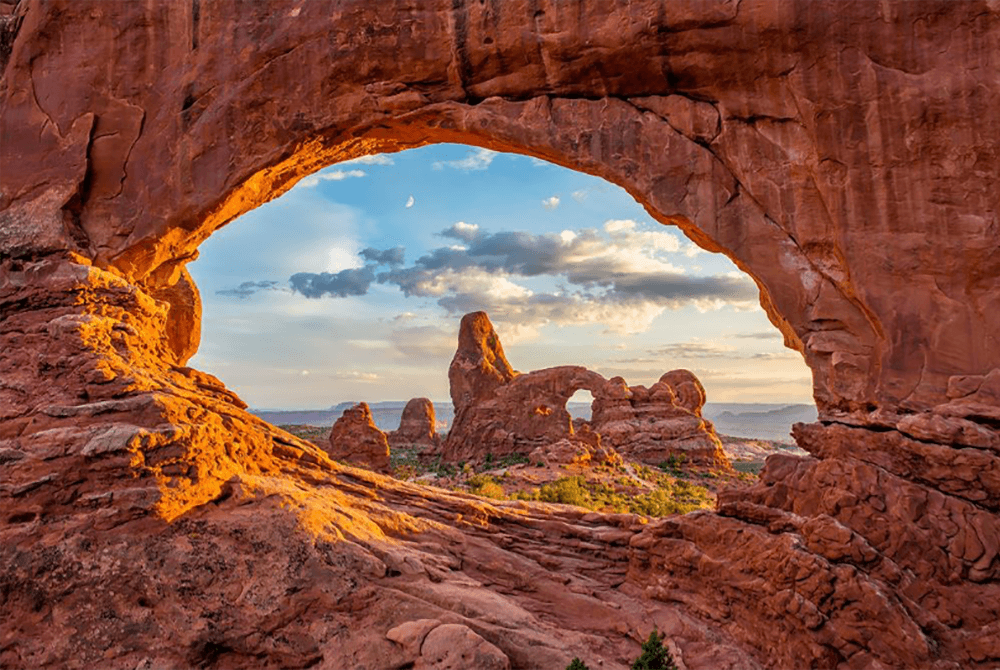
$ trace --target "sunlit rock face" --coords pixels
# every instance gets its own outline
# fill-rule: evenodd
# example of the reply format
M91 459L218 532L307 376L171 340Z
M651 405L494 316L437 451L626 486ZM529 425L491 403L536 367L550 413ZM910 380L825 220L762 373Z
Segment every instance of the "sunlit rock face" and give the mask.
M402 413L399 428L387 434L390 449L401 447L416 447L429 456L439 450L441 441L437 431L437 425L435 411L432 401L427 398L413 398L407 402Z
M375 425L370 408L367 403L362 402L345 410L332 427L329 437L327 451L330 458L369 468L378 472L388 473L390 464L390 449L386 434Z
M705 391L697 377L688 370L675 370L665 374L648 389L641 385L629 387L621 377L612 378L595 393L590 427L601 436L604 445L611 447L629 459L654 464L659 464L670 459L677 459L688 463L725 467L730 465L712 423L702 418L701 411L705 401Z
M1000 407L1000 253L997 190L1000 143L1000 8L988 1L846 3L839 0L770 0L548 4L533 2L146 3L0 2L0 571L3 576L0 664L5 667L404 667L424 661L420 651L390 630L429 619L489 655L516 668L564 667L577 655L591 667L625 668L653 622L675 642L689 667L880 667L989 668L1000 664L1000 529L996 504ZM795 431L811 458L771 457L758 485L721 496L719 510L645 523L633 517L483 500L415 486L333 463L324 452L254 418L218 379L183 366L197 346L198 299L182 268L209 234L331 161L443 141L525 152L624 186L660 222L678 225L702 247L727 254L760 285L762 307L812 370L820 422Z
M686 369L667 373L649 389L642 386L628 387L620 377L609 380L581 366L562 366L524 373L515 372L504 354L501 341L485 311L466 314L459 325L458 347L448 372L456 415L441 452L445 460L480 462L486 458L514 454L526 455L560 441L581 442L574 435L583 427L598 434L604 445L633 460L658 464L672 457L696 464L730 467L712 424L700 417L706 394L697 378ZM593 394L591 423L574 421L566 408L567 401L582 388Z

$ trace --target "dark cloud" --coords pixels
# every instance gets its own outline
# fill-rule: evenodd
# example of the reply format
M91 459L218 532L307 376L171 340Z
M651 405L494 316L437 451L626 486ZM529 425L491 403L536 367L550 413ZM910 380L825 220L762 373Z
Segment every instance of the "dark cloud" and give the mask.
M475 224L468 224L464 222L457 222L450 227L438 233L439 236L452 238L465 242L471 242L480 235L479 225Z
M220 295L242 299L247 299L258 291L267 290L276 290L277 281L247 281L234 288L221 290L216 291L216 295Z
M327 295L335 297L361 296L367 294L370 285L376 280L372 265L361 268L346 269L336 273L298 273L289 278L292 289L308 298L319 298Z
M404 264L404 259L405 251L404 247L398 246L393 248L380 250L370 247L363 250L358 254L367 261L379 265L390 265L394 266Z

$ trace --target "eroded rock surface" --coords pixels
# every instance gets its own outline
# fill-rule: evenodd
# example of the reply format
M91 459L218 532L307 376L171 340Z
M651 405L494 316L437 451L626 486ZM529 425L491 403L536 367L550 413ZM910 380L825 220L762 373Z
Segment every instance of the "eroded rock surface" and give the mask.
M630 459L657 465L672 458L696 464L729 467L729 462L712 424L701 417L701 410L705 402L705 392L697 377L687 370L676 370L665 374L648 389L641 385L629 387L620 376L608 381L595 396L592 409L591 428L600 435L604 443Z
M379 472L388 472L390 468L390 449L386 434L376 426L369 407L366 403L362 402L345 410L342 415L332 426L327 451L330 458L360 465Z
M439 450L441 441L437 431L437 425L433 402L426 398L412 398L404 408L398 429L387 434L390 449L401 447L419 447L423 453L430 454Z
M523 456L554 443L592 442L591 447L606 446L634 460L657 464L673 456L695 463L728 467L728 462L712 424L700 416L706 393L695 376L684 369L665 374L648 390L643 386L629 387L620 376L610 380L581 366L563 366L517 374L504 356L501 342L485 311L465 315L460 323L459 346L448 372L456 405L455 419L443 446L443 458L452 461L480 461L490 454L495 457L518 453ZM567 401L581 388L590 391L594 397L591 422L574 421L566 408ZM582 452L594 451L581 445ZM587 435L576 435L583 428Z
M1000 410L1000 248L997 194L1000 126L1000 8L988 0L855 3L827 0L589 3L419 3L124 3L0 2L0 574L0 665L6 668L405 667L421 657L385 636L404 623L429 619L465 626L521 668L563 668L575 654L591 667L626 668L653 622L674 641L691 668L820 667L992 668L1000 662L996 464ZM531 154L624 186L659 222L678 225L702 247L725 253L757 282L766 314L811 367L820 421L795 432L812 457L772 456L757 487L720 498L720 510L652 522L538 504L490 503L334 464L322 451L252 417L218 379L183 366L196 345L197 301L180 270L211 233L331 162L436 142L457 142ZM494 364L501 384L514 377Z

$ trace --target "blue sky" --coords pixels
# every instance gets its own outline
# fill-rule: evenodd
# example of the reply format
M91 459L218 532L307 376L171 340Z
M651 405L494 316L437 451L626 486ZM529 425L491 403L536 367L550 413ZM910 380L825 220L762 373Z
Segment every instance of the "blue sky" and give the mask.
M283 196L241 217L205 242L190 269L202 293L204 321L201 348L190 364L219 376L251 406L263 408L321 408L346 400L403 400L417 396L448 399L447 369L457 341L457 323L465 312L485 308L495 324L513 366L523 371L568 364L584 365L608 377L621 375L631 384L651 384L669 369L688 368L700 377L712 402L811 402L810 375L798 353L786 349L757 302L757 288L727 258L695 248L678 229L657 225L625 191L600 179L530 158L458 145L438 145L334 165L304 179Z

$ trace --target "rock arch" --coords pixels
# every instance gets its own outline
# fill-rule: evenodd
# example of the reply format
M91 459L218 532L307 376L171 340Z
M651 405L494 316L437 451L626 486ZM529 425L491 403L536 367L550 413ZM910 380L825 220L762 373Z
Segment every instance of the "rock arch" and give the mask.
M454 523L477 548L496 540L456 521L456 514L505 528L512 511L441 498L430 511L409 488L342 470L309 447L252 418L219 380L183 366L197 345L197 292L184 268L206 236L325 164L365 154L448 140L525 153L603 177L626 188L658 221L678 225L702 247L724 252L757 281L769 317L811 366L821 421L796 433L816 459L773 459L759 487L721 499L719 513L664 521L646 529L563 516L573 530L546 538L572 554L574 532L606 546L598 573L621 574L662 609L703 622L736 659L753 652L777 665L996 663L997 613L1000 416L1000 240L997 193L1000 84L982 74L1000 69L1000 14L991 2L704 1L464 2L299 4L39 2L0 3L0 276L4 540L11 607L27 610L68 589L141 621L141 577L156 572L155 552L181 559L185 543L236 546L238 556L257 555L229 534L240 502L250 500L280 528L293 522L266 501L277 495L304 512L295 521L317 537L349 538L331 551L289 530L283 539L309 560L361 565L378 581L414 568L385 544L425 526L392 510L421 508L439 523ZM247 633L261 613L248 605L218 632L172 620L144 633L148 650L178 664L155 630L175 630L187 664L273 657L278 665L307 664L332 652L315 640L272 648ZM61 665L99 652L69 637L47 652L30 642L65 629L24 617L2 647L22 665ZM86 547L53 556L42 545L64 546L71 528L88 543L111 542L132 564L110 576ZM550 655L518 661L516 648L474 615L476 630L524 667L561 662L555 629L547 629ZM203 552L194 569L153 579L163 589L181 578L217 572ZM611 632L593 648L622 650L627 638ZM301 564L288 562L285 580L309 586ZM420 552L424 573L440 579L438 559ZM384 508L357 496L358 487L381 491ZM108 531L126 524L147 544ZM356 649L392 649L381 636ZM340 572L327 567L331 582L350 592ZM111 576L123 586L112 596L101 590Z

